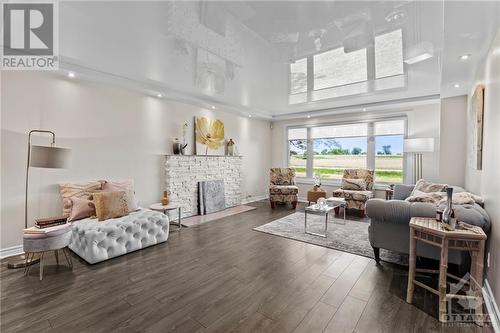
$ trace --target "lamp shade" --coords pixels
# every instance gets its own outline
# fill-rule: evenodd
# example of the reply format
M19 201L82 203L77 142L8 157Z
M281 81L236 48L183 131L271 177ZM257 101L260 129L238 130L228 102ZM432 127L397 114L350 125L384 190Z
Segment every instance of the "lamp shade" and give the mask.
M58 147L50 146L42 146L32 145L31 148L30 167L47 168L65 168L69 159L70 149Z
M405 139L404 142L404 152L413 153L435 152L434 151L434 138L414 138L410 139Z

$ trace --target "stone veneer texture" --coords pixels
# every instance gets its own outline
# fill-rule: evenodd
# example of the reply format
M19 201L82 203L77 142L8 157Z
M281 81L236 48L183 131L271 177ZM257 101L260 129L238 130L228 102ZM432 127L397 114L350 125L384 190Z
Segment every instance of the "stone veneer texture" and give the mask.
M166 180L166 190L169 191L171 202L181 205L182 213L182 217L198 215L198 182L208 180L224 180L225 198L226 208L240 205L242 200L241 187L242 174L241 176L242 156L205 156L183 155L167 155L165 163Z

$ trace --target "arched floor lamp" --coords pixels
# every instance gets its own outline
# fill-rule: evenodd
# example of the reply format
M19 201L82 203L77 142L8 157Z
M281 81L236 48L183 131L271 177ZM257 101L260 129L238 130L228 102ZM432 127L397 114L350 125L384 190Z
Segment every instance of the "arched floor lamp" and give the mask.
M25 205L24 210L25 228L28 228L27 218L28 202L29 174L30 167L58 169L65 168L69 157L70 149L58 147L55 146L56 141L56 137L54 132L46 130L31 130L28 134L28 152L25 183ZM24 254L8 258L8 268L20 268L37 263L40 259L38 258L33 259L27 262ZM31 138L33 133L50 134L52 137L52 141L50 146L31 145Z

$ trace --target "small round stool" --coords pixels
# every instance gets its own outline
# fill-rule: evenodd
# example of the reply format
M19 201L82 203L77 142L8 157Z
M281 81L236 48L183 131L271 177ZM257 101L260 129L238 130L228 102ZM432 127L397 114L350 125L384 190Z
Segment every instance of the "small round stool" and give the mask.
M71 226L69 223L66 228L59 229L46 233L25 233L23 236L23 246L26 257L26 261L27 263L32 260L35 254L40 254L40 272L39 279L42 280L43 276L44 254L49 251L54 251L57 265L59 265L59 260L58 251L62 250L69 267L73 268L71 257L68 246L71 238ZM24 273L25 276L29 274L30 269L32 265L26 265Z

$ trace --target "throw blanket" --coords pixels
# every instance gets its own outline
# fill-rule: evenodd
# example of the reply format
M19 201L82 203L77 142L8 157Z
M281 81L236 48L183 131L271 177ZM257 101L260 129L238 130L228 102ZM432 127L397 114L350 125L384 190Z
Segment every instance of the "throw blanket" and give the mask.
M487 213L483 208L484 202L482 198L471 193L465 192L458 192L453 195L452 202L457 220L469 224L479 226L487 233L490 231L491 221ZM424 206L430 206L426 209L436 209L438 206L442 211L446 207L447 197L446 192L436 192L422 193L412 193L413 195L405 199L407 201L418 207L414 210L416 211L422 210Z
M406 201L411 202L418 202L431 203L437 206L441 205L446 204L447 200L447 194L444 192L431 192L427 193L419 191L413 191L412 195L405 199ZM453 194L452 199L452 205L470 205L476 203L483 207L484 201L481 197L471 193L467 192L459 192Z

